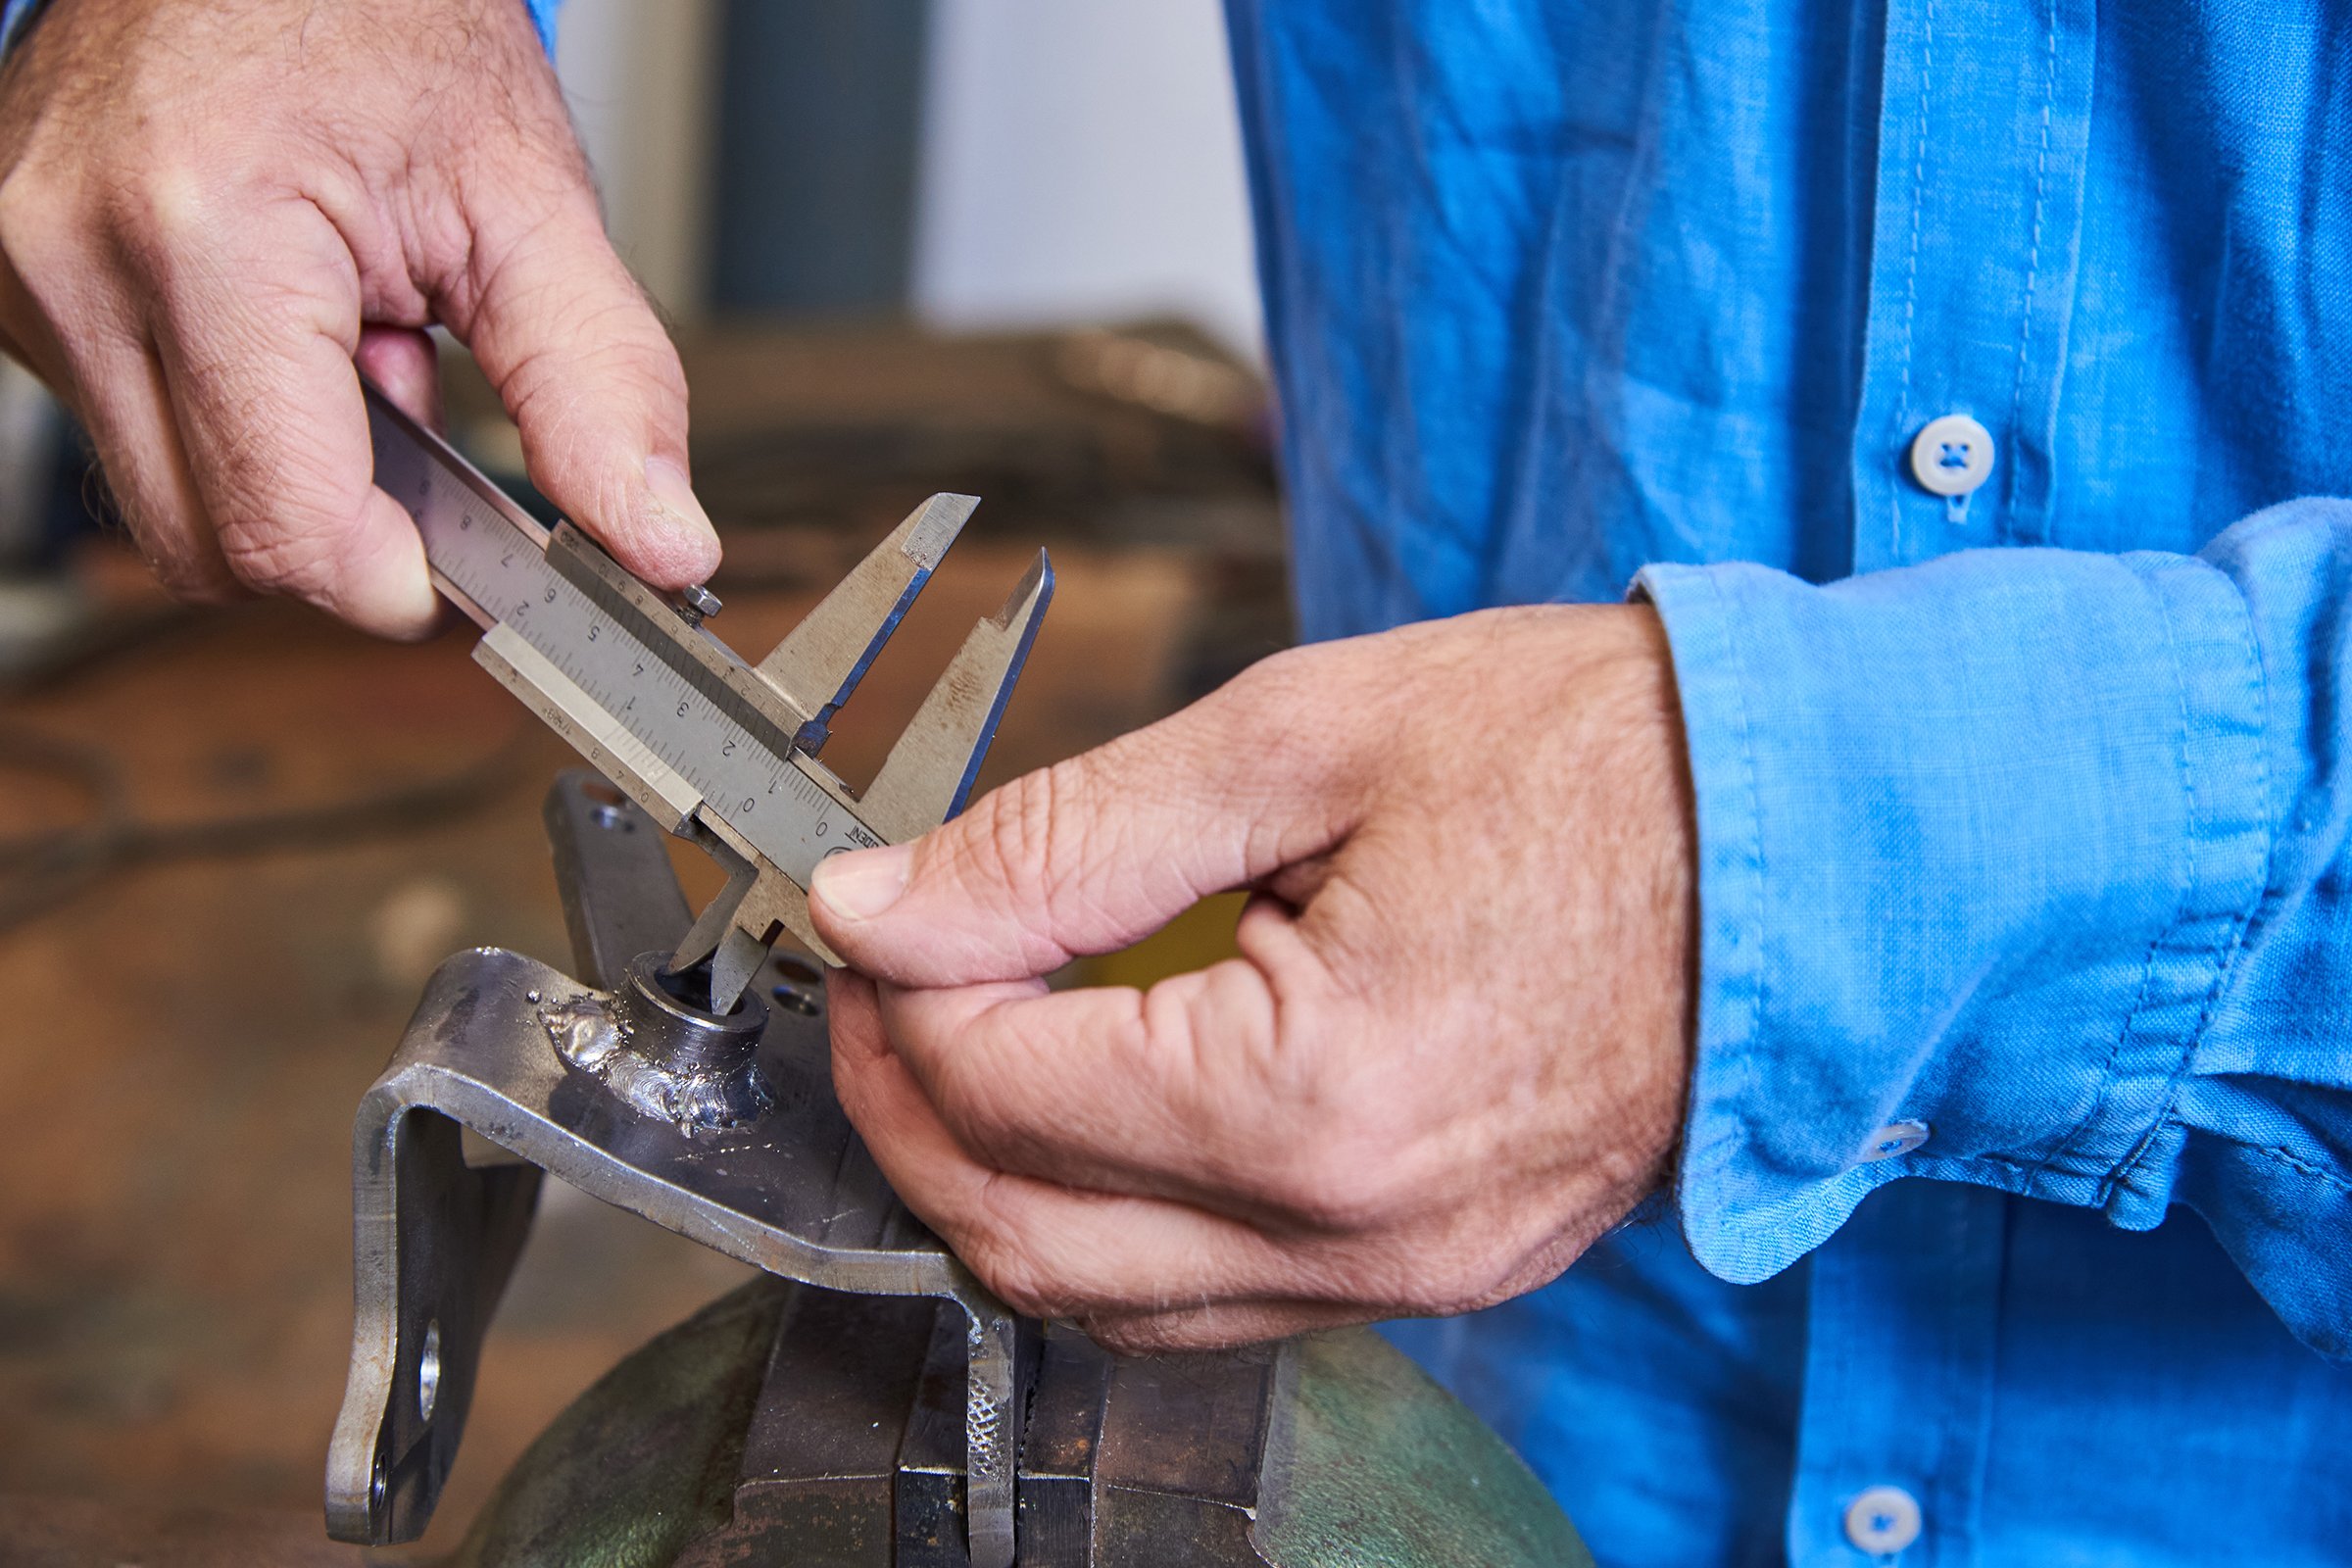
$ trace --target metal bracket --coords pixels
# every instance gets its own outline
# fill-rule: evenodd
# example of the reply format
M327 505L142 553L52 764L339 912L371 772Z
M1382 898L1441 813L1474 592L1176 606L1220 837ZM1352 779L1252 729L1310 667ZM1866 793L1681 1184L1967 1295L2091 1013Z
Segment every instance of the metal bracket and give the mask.
M753 1062L769 1102L764 1113L733 1125L662 1113L659 1100L621 1094L556 1049L563 1019L619 1004L633 958L671 952L690 922L657 823L594 773L577 768L557 780L545 808L577 966L593 985L508 951L482 948L456 955L436 972L389 1065L361 1102L354 1143L356 1319L349 1383L328 1452L328 1531L338 1540L380 1544L416 1539L429 1519L461 1439L481 1341L526 1228L540 1171L776 1275L846 1293L952 1299L964 1314L963 1497L972 1568L1007 1568L1013 1559L1021 1343L1031 1335L892 1194L833 1096L827 1033L812 966L775 957L734 1014L701 1023L745 1030L750 1006L767 1011ZM466 1165L458 1128L463 1125L534 1167ZM659 1052L622 1028L613 1050Z

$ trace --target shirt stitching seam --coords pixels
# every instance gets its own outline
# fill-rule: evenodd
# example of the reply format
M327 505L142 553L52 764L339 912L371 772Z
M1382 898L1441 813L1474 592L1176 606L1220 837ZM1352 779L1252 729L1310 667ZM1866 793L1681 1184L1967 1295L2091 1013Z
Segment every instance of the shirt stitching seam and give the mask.
M2013 446L2022 450L2023 397L2033 325L2047 204L2048 178L2058 57L2057 0L2049 0L2044 41L2044 74L2033 212L2008 428ZM2002 529L2011 537L2017 537L2020 465L2013 451L2005 489L2008 499Z
M2216 1006L2245 949L2247 931L2275 876L2278 848L2277 813L2270 808L2271 780L2267 741L2271 701L2267 669L2253 629L2252 614L2236 582L2207 561L2189 557L2190 571L2210 572L2220 578L2232 604L2238 608L2239 650L2252 673L2250 683L2256 699L2256 801L2261 804L2265 838L2262 872L2248 901L2233 911L2225 951L2217 956L2195 1022L2168 1078L2158 1117L2106 1185L2109 1193L2132 1179L2161 1141L2157 1135L2167 1123L2180 1126L2176 1109L2197 1049L2210 1028Z
M2352 1196L2352 1179L2310 1161L2281 1147L2260 1143L2218 1128L2192 1126L2177 1114L2168 1114L2159 1120L2149 1141L2151 1145L2162 1140L2157 1135L2170 1131L2202 1136L2280 1164Z
M1901 364L1896 402L1896 440L1912 421L1911 395L1919 267L1922 250L1923 214L1930 102L1933 81L1935 3L1929 0L1923 11L1918 112L1915 119L1913 167L1910 199L1910 243L1906 266ZM1902 557L1903 496L1899 484L1888 491L1890 506L1890 547L1898 562Z
M1756 951L1752 962L1752 977L1747 989L1747 1016L1740 1034L1740 1101L1751 1100L1759 1077L1756 1060L1757 1042L1762 1032L1767 968L1762 912L1765 903L1765 861L1760 796L1747 693L1747 675L1738 637L1725 637L1724 643L1729 659L1745 796L1748 859L1753 867ZM1703 573L1709 592L1721 608L1722 623L1729 626L1735 612L1715 571Z
M2165 1123L2184 1130L2202 1133L2248 1152L2266 1157L2352 1196L2352 1180L2302 1158L2285 1149L2254 1142L2220 1130L2188 1127L2177 1118L2168 1116Z

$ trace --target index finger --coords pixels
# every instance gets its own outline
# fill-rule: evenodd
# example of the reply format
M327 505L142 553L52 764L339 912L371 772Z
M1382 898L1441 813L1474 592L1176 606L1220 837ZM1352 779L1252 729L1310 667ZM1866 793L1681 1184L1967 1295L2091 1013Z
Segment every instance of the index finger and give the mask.
M160 302L153 329L191 475L224 561L240 580L257 589L300 596L371 632L413 638L432 629L439 613L420 540L406 511L372 484L372 454L354 356L360 345L357 289L347 252L315 208L281 206L237 231L233 256L215 250L184 251L157 264Z

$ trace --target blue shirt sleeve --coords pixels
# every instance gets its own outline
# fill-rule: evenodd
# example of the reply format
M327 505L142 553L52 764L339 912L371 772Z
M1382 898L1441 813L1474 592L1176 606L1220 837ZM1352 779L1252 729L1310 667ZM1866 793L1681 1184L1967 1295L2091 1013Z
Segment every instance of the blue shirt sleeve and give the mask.
M1681 1218L1700 1262L1736 1283L1770 1277L1830 1236L1880 1182L1923 1175L2099 1209L2125 1229L2153 1228L2176 1201L2196 1210L2288 1327L2325 1355L2352 1356L2352 503L2308 500L2246 518L2195 556L1988 549L1822 586L1754 565L1652 566L1638 579L1669 630L1694 774L1700 859L1701 984L1696 1062L1679 1173Z
M14 47L26 25L46 0L5 0L5 4L0 6L0 55Z

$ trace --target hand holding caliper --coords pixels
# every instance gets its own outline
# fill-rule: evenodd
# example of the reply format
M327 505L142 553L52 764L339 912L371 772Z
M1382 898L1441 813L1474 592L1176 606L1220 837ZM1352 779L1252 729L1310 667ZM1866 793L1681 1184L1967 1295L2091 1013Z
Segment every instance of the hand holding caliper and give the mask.
M707 579L720 548L688 484L685 381L667 333L612 250L551 64L520 0L62 0L42 7L0 72L0 345L38 373L90 431L121 514L165 583L182 596L216 601L257 591L301 596L373 633L420 637L440 613L414 527L369 482L368 427L352 363L419 413L436 401L431 323L466 342L517 421L533 483L638 576L665 590Z

